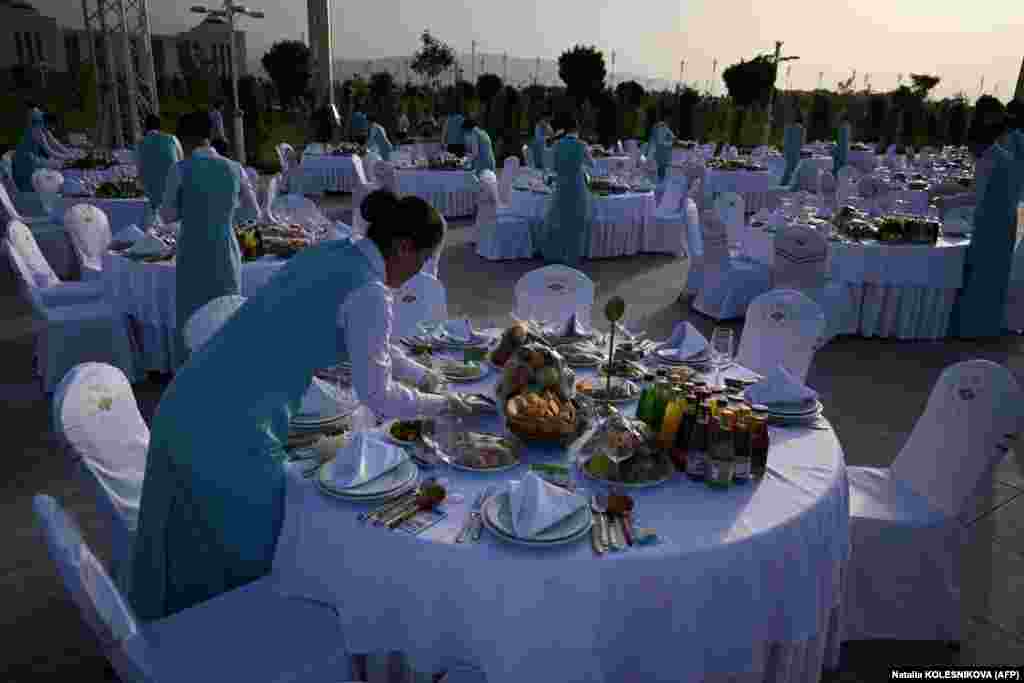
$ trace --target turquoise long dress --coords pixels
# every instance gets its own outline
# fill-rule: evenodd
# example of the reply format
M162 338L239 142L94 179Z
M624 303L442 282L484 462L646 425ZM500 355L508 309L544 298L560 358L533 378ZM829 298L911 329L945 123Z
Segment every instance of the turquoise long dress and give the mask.
M444 143L446 146L455 145L465 145L465 137L462 128L464 117L460 114L449 114L447 118L446 129L446 133Z
M531 148L533 167L542 170L544 169L544 158L546 147L546 131L543 123L538 123L535 127L535 133Z
M233 229L235 207L240 194L241 180L239 166L226 159L194 153L192 157L178 165L181 181L179 192L181 227L177 247L176 284L176 341L179 359L188 357L183 335L184 326L193 312L216 297L241 294L241 254Z
M850 145L851 127L849 123L845 123L839 126L837 133L837 144L833 154L834 161L833 168L833 174L837 176L840 170L847 165L849 153Z
M154 416L143 487L131 585L133 605L142 619L155 619L174 613L269 573L284 514L285 477L281 459L272 456L286 443L289 417L299 405L315 370L348 359L344 330L337 327L337 310L349 294L375 278L369 261L352 241L325 241L298 254L264 287L252 295L216 335L192 357L166 390Z
M367 134L369 126L368 120L365 114L360 111L357 111L352 114L351 121L351 134L355 136L359 136Z
M786 164L780 185L790 185L793 179L800 161L800 153L802 148L804 135L804 127L800 124L791 124L786 127L784 135L784 155Z
M476 155L473 164L474 170L478 175L482 172L488 170L496 172L496 162L491 139L488 133L480 128L474 128L467 138L470 136L474 139L476 147Z
M377 123L373 123L370 127L367 145L368 149L375 149L381 157L382 161L390 161L390 156L394 149L392 144L389 140L383 127Z
M965 260L963 286L959 293L951 315L950 336L964 338L999 337L1003 331L1006 298L1017 228L1017 208L1024 189L1024 140L1020 131L1012 131L1007 148L995 144L993 151L994 164L974 214L974 229Z
M181 161L174 136L154 131L146 136L139 147L138 154L140 162L139 170L144 191L148 201L146 220L147 226L153 215L159 215L159 210L163 202L168 174L177 162Z
M546 261L574 266L580 263L586 253L591 238L591 201L584 170L587 149L574 133L560 139L554 150L554 170L557 175L557 187L549 210L537 240L542 254Z
M672 145L674 136L669 128L665 125L658 125L653 130L648 145L648 155L653 157L656 161L657 165L659 182L664 181L667 176L672 160Z
M35 171L41 168L49 168L50 155L42 141L42 136L45 126L42 113L32 115L31 124L25 132L15 150L12 162L12 173L15 184L19 192L32 193L34 189L32 182L32 177Z

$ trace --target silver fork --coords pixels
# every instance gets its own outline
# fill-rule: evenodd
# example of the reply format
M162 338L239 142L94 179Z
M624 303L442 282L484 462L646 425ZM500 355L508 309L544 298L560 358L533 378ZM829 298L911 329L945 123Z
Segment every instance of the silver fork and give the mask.
M485 489L480 491L474 501L469 514L458 534L456 538L456 543L464 543L467 539L476 515L477 516L489 489Z
M489 485L485 491L480 505L471 515L472 525L470 533L471 540L475 543L479 541L482 533L482 518L480 508L484 502L493 495L496 489L495 485Z

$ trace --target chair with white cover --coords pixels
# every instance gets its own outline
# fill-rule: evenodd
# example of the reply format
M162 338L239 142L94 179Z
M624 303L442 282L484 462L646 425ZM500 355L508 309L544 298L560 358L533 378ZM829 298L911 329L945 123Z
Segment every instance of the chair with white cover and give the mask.
M960 559L965 540L965 528L959 518L968 508L972 497L991 483L992 469L1002 460L1020 427L1022 391L1010 370L986 360L970 360L947 367L937 380L924 411L890 468L849 467L851 555L847 570L843 612L844 640L882 639L956 641L961 640Z
M96 506L104 519L104 529L109 536L111 573L120 589L128 593L134 547L150 432L139 411L130 383L122 371L104 363L87 362L75 366L64 376L54 393L52 412L54 430L73 461L75 474L92 493Z
M827 323L824 339L829 340L839 334L856 334L858 326L859 309L854 289L841 282L827 282L829 265L830 247L827 236L810 226L797 224L784 226L777 230L774 240L774 252L772 284L774 289L788 289L800 291L817 302L825 314Z
M480 174L480 187L478 191L478 210L470 241L476 243L476 253L483 258L490 260L498 260L532 258L534 251L531 228L528 219L501 211L498 202L499 193L495 176L492 171L485 171Z
M24 268L22 274L25 285L34 289L32 296L37 296L45 306L57 306L101 300L105 294L104 282L98 280L84 281L63 281L54 271L40 249L34 235L22 221L12 220L7 223L6 241L10 249L17 253L20 258L18 267Z
M208 302L195 311L189 318L182 332L189 352L196 352L206 344L223 326L246 301L246 297L238 295L224 295L216 298Z
M19 200L23 203L33 206L35 210L31 211L32 215L45 216L52 216L58 202L64 183L64 176L58 171L46 168L40 168L33 172L31 180L34 191L34 195L19 192Z
M700 218L704 253L701 262L702 280L696 298L691 302L694 309L716 320L723 320L742 317L753 299L770 289L771 272L767 266L751 261L729 257L727 227L713 211L705 211Z
M445 287L436 277L421 271L408 280L393 296L394 326L391 337L395 339L420 335L418 324L425 321L439 321L447 319L447 296Z
M362 159L363 165L366 176L369 179L376 179L375 166L377 163L382 161L382 158L378 152L374 149L369 149Z
M734 192L721 192L714 201L713 206L716 214L726 227L730 248L735 250L741 248L743 241L743 234L746 228L745 211L745 203L742 195Z
M297 160L296 153L293 147L287 143L280 143L275 148L282 173L286 174L291 171Z
M512 187L519 174L520 165L518 157L510 156L505 159L503 165L502 172L498 188L498 193L500 204L507 207L511 202Z
M781 366L801 382L805 380L815 352L822 344L822 338L826 323L824 314L817 303L802 293L794 290L778 289L764 293L753 300L747 311L736 359L737 363L761 374L766 374Z
M65 211L63 222L65 228L78 257L81 266L82 280L86 281L103 279L103 258L112 240L111 230L108 218L103 210L90 204L76 204Z
M352 160L355 183L353 187L351 204L352 208L352 215L351 226L355 235L365 235L368 226L362 216L361 209L362 202L370 193L379 188L369 181L362 159L357 155L353 155Z
M0 184L0 228L5 228L12 221L18 221L27 225L53 269L65 278L74 278L78 273L78 261L74 248L64 227L52 221L50 216L42 215L31 217L23 215L12 200L12 195L4 184Z
M385 189L397 194L397 180L395 167L393 163L388 161L378 161L374 166L374 179L376 183L380 188Z
M31 236L24 224L14 221L8 227L8 233L3 242L13 271L34 312L43 321L43 328L37 332L35 354L36 370L41 377L45 393L52 392L66 372L73 366L86 361L106 362L122 369L128 377L136 378L135 348L131 339L126 317L101 298L83 295L96 293L73 288L64 292L59 281L46 285L37 276L48 275L56 280L54 272L31 268L32 259L43 259L41 254L28 248L27 259L15 242ZM97 284L102 294L103 281L84 283L63 283L66 291L69 285L81 285L85 288ZM35 247L33 239L27 246Z
M684 205L687 201L686 192L686 177L669 179L659 204L644 229L643 240L643 251L669 253L682 257L687 255L687 217Z
M310 231L315 232L325 229L330 222L323 214L315 202L302 194L293 193L276 197L270 206L273 216L280 222L297 224Z
M351 676L350 663L336 609L321 603L280 595L271 575L160 620L143 623L136 617L127 600L85 542L78 527L51 496L38 495L32 500L35 516L61 580L99 646L122 681L283 681L333 683Z
M514 288L517 316L522 319L549 320L560 323L568 321L573 314L585 328L590 326L595 293L594 283L586 274L564 265L553 264L527 272L517 282Z
M684 203L684 211L686 219L686 224L689 264L689 271L687 275L687 284L683 294L687 296L696 296L702 287L703 279L703 259L704 255L703 242L703 235L701 230L700 215L697 205L692 197L688 197Z

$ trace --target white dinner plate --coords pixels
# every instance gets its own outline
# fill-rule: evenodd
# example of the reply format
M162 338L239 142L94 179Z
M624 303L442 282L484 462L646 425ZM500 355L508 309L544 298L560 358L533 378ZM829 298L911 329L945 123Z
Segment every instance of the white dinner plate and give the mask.
M408 456L399 465L366 483L354 487L341 489L335 486L332 481L332 474L336 460L332 459L320 467L316 477L320 485L337 497L352 499L361 499L387 495L409 484L418 474L418 467Z
M323 495L348 502L369 503L376 503L396 498L416 488L419 484L418 476L412 479L408 484L392 491L376 496L351 497L338 494L333 490L326 487L317 479L317 488Z
M516 535L512 526L512 522L509 493L505 491L493 496L484 502L482 518L505 540L522 544L542 547L574 541L580 534L585 534L592 524L592 514L589 505L585 505L576 512L533 537L528 539Z
M815 414L819 412L824 408L820 401L815 401L800 405L796 404L790 405L765 406L768 408L767 413L769 416L790 417L801 417Z
M670 364L683 364L704 363L710 361L710 351L706 348L682 359L677 354L676 349L664 347L655 351L655 354L659 361Z

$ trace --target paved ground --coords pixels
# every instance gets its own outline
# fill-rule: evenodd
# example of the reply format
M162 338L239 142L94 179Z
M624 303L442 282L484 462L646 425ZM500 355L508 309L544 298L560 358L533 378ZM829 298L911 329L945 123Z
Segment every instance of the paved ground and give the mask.
M68 461L55 446L46 399L31 375L33 321L28 306L17 297L12 276L4 263L0 268L0 391L6 447L0 461L0 630L0 681L116 681L62 589L32 520L31 497L41 491L55 496L75 516L102 557L106 545L92 501L71 477ZM965 555L963 614L966 638L959 654L933 644L852 644L844 649L843 672L825 679L864 682L887 680L888 665L953 663L1015 666L1024 663L1024 474L1024 459L1012 451L999 467L991 487L973 501L964 521L970 524L971 544ZM836 340L817 354L808 383L818 390L840 437L849 465L887 465L896 456L926 402L931 387L944 366L980 356L1006 365L1020 376L1024 370L1024 341L1016 336L985 343L910 343L857 339ZM666 335L677 320L688 319L707 334L713 325L675 301L687 274L687 261L661 256L589 262L583 268L598 284L599 305L615 294L624 297L630 307L646 314L652 336ZM492 318L512 311L514 281L540 262L490 263L477 258L466 241L467 227L455 224L440 269L452 305L470 315ZM143 413L149 420L164 385L152 380L134 387ZM327 204L339 210L344 204L330 199Z

